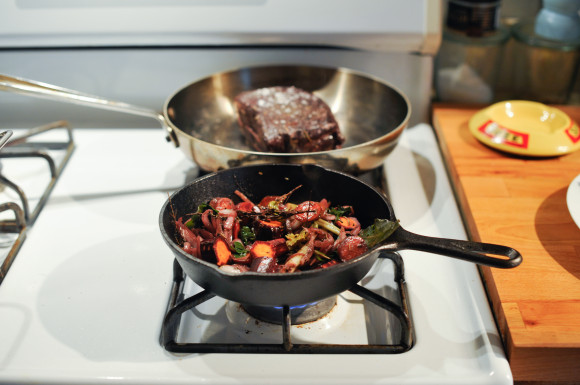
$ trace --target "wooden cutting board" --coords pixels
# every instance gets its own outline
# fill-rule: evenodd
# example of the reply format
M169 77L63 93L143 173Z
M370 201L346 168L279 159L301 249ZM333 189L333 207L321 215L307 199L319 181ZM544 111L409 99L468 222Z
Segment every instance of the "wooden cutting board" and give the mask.
M569 184L580 172L580 150L564 156L546 159L510 156L487 147L475 139L468 130L468 120L479 109L445 105L433 105L433 122L470 238L477 241L509 245L523 254L523 263L516 268L506 270L483 267L481 272L503 340L505 350L516 382L539 381L550 383L557 381L580 384L580 230L574 222L566 204L566 195ZM575 121L580 123L580 107L559 106Z

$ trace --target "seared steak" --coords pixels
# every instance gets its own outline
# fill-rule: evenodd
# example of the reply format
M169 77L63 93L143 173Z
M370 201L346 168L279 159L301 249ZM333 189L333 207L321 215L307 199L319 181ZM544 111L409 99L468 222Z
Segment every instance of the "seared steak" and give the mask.
M238 116L238 122L249 144L256 150L266 152L292 153L322 151L340 148L344 140L337 123L328 105L314 94L295 87L285 87L277 86L247 91L239 94L234 101Z

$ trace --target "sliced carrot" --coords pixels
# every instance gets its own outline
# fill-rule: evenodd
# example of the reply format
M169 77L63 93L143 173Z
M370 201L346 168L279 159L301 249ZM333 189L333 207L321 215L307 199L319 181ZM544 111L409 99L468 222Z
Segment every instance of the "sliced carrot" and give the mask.
M277 255L273 246L270 242L266 241L256 241L252 246L250 252L252 254L252 258L260 258L264 257L273 258Z
M289 252L284 238L280 238L269 241L256 241L252 246L250 252L253 259L266 257L271 258L275 258Z
M319 266L319 268L327 268L331 266L337 265L338 263L338 261L336 260L331 260Z
M213 248L216 258L216 262L219 267L226 264L231 260L232 253L226 241L221 237L219 237L214 240Z
M262 225L270 227L278 227L283 226L282 222L275 220L261 220L261 219L257 221Z
M346 230L350 230L356 228L359 224L357 220L355 218L342 216L338 218L336 222L338 226L345 228Z

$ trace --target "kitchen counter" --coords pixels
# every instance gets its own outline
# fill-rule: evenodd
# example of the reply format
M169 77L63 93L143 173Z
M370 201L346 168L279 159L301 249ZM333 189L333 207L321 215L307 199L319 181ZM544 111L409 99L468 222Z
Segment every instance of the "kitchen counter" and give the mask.
M569 185L580 172L580 151L559 157L547 158L524 158L503 154L484 145L475 139L468 130L468 120L479 109L437 104L433 106L433 122L469 235L473 240L508 245L520 251L523 256L523 263L515 269L503 270L484 267L480 269L502 338L515 381L561 382L580 383L580 230L574 222L566 204L566 194ZM580 122L580 108L568 106L559 107L576 122Z

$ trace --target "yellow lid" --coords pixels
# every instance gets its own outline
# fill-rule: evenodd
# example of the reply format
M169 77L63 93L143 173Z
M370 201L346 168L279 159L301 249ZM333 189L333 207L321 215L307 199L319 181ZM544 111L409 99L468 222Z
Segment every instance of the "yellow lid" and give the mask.
M536 102L520 100L514 100L496 103L476 113L469 121L469 130L478 140L487 145L498 150L521 155L546 157L563 155L574 151L580 148L580 131L578 126L569 116L559 109Z

